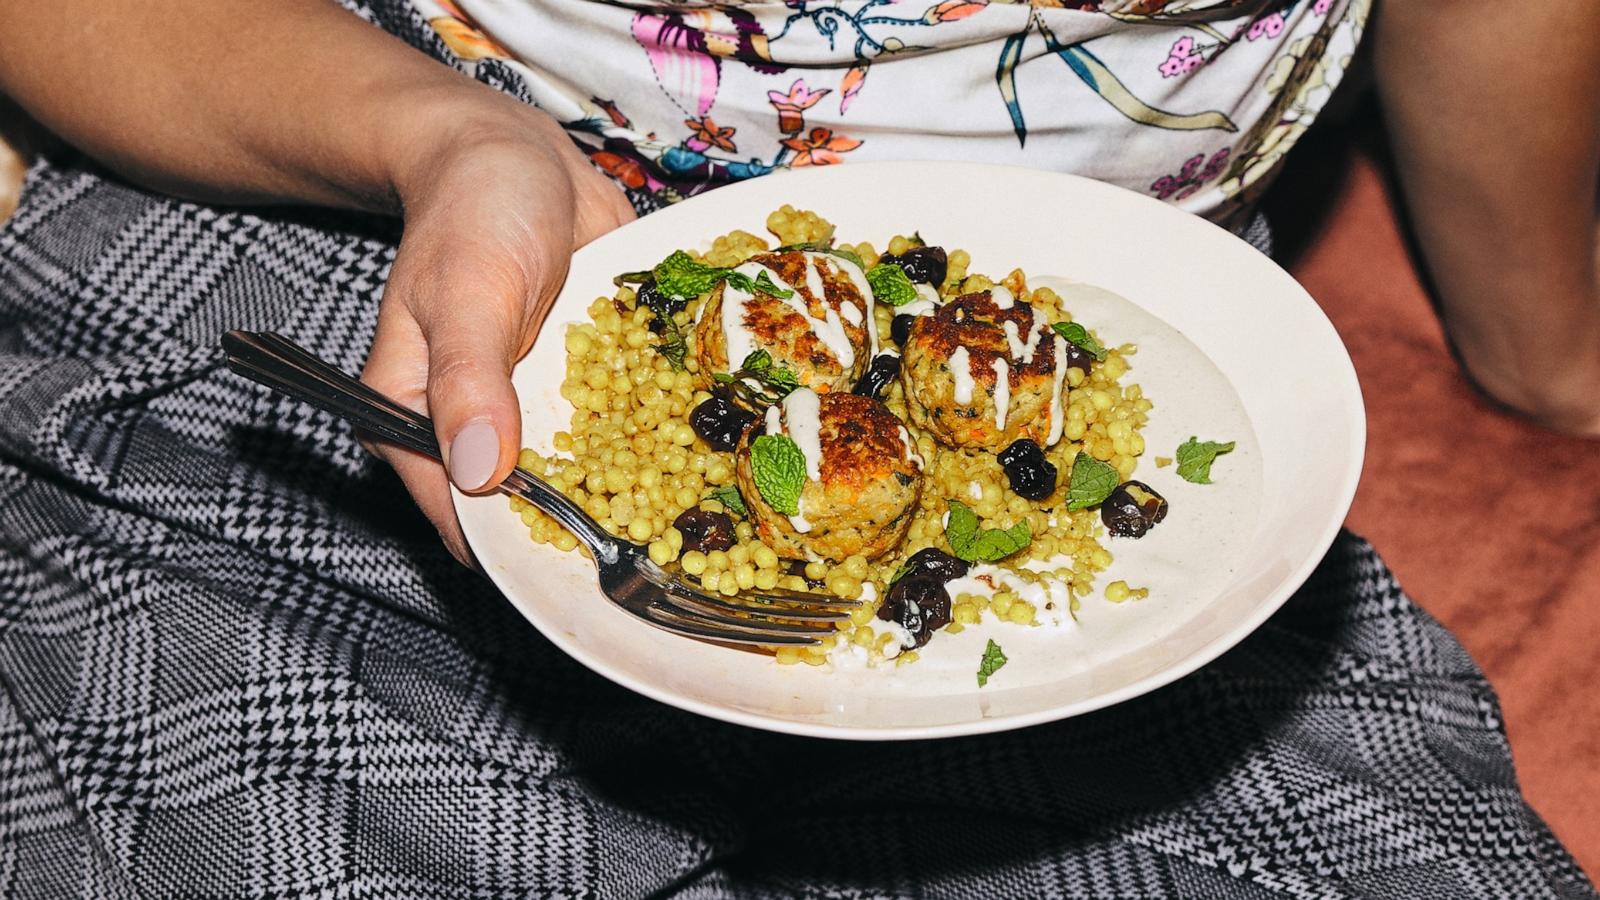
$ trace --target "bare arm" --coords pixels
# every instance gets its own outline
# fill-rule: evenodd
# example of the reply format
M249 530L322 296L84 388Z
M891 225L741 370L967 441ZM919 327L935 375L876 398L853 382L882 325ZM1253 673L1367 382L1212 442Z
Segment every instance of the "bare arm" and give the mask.
M1589 0L1507 3L1492 0L1453 0L1447 3L1381 2L1375 40L1379 90L1394 148L1403 194L1453 342L1472 377L1490 396L1552 427L1600 436L1600 277L1597 273L1597 189L1600 185L1600 4Z
M576 247L633 215L622 193L594 169L551 118L454 72L324 0L61 0L42 16L18 0L0 0L0 16L31 25L0 30L0 89L60 136L134 181L185 197L218 202L270 201L329 205L404 215L405 233L380 309L378 330L363 378L381 390L433 415L451 477L465 490L497 484L515 463L521 415L508 377L511 365L532 343ZM443 468L418 455L380 447L457 556L467 556L452 510Z

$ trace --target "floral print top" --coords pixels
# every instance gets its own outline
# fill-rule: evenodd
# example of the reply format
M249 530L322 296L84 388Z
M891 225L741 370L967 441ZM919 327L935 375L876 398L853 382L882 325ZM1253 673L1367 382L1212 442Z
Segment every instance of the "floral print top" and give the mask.
M648 203L664 203L782 167L842 164L861 159L954 159L1004 163L1076 173L1141 191L1223 224L1236 225L1340 81L1362 33L1371 0L842 0L627 0L411 0L451 50L472 66L491 59L519 70L539 107L561 120L600 165Z

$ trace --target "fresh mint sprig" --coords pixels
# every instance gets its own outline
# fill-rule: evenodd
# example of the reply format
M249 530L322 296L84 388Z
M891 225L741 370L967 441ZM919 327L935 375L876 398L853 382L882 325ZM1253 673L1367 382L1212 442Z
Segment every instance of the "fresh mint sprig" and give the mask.
M1103 362L1107 358L1108 351L1084 326L1076 322L1061 322L1052 324L1053 329L1066 340L1074 344L1092 356L1097 361Z
M794 390L800 387L798 376L790 366L773 364L770 353L764 349L757 349L748 355L739 368L730 373L713 373L713 380L727 386L734 400L750 409L759 411L780 401Z
M989 678L993 675L1009 661L1000 647L993 639L989 639L980 662L980 666L976 674L978 687L985 687Z
M806 478L806 460L803 452L791 437L780 435L760 435L751 443L751 464L753 477L762 499L778 513L790 516L798 515L800 494Z
M1067 510L1085 509L1103 503L1117 487L1121 480L1119 471L1109 464L1096 459L1087 453L1080 450L1074 460L1070 476L1067 497Z
M1202 484L1212 484L1210 476L1211 467L1218 456L1233 451L1237 442L1227 442L1199 441L1194 435L1179 447L1176 453L1178 475L1191 483Z
M873 267L866 272L868 282L876 301L894 307L903 306L918 299L916 288L903 268L896 263L883 263Z
M968 507L958 501L949 501L946 537L955 556L968 562L992 563L1018 552L1031 544L1031 528L1027 520L1023 520L1006 529L986 529L980 527L977 515Z

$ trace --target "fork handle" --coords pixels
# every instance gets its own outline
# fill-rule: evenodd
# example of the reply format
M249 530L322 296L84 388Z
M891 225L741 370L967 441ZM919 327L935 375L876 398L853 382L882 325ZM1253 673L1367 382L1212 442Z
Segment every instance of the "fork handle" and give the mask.
M382 394L277 333L234 330L225 334L221 341L228 367L238 374L339 417L387 441L442 461L432 420ZM613 561L618 557L617 540L607 533L574 502L534 474L518 466L497 488L520 497L549 515L587 546L598 560Z

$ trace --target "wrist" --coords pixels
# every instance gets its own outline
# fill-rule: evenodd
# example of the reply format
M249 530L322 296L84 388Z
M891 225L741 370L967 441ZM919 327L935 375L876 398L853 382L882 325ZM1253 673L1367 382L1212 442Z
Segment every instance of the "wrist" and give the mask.
M557 139L564 143L568 140L559 125L545 113L475 83L461 83L431 90L408 100L404 114L388 118L381 139L385 168L387 213L399 215L425 201L445 176L465 163L500 148L517 147L545 150Z

